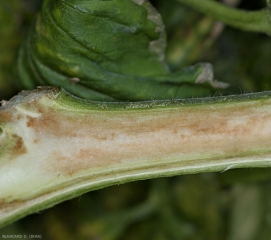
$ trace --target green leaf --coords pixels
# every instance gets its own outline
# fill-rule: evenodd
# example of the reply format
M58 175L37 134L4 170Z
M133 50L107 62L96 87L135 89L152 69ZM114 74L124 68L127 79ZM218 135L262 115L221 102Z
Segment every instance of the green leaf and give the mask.
M21 48L15 70L16 79L22 89L32 89L40 85L50 85L62 87L74 95L87 99L108 101L117 100L130 100L134 101L141 100L182 98L208 95L213 87L226 87L226 84L218 84L213 79L213 73L210 64L199 64L172 74L164 60L166 41L163 23L159 14L148 1L123 0L105 1L96 0L90 1L74 0L70 1L60 0L45 0L41 14L37 18L32 27Z

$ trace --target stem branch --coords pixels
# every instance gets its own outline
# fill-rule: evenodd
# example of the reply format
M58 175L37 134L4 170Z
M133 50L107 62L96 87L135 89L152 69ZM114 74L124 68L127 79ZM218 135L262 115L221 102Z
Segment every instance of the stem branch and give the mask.
M248 11L237 9L232 8L217 2L209 0L177 0L177 1L197 10L226 24L240 29L249 31L260 32L271 34L271 17L269 9L264 9L256 11Z

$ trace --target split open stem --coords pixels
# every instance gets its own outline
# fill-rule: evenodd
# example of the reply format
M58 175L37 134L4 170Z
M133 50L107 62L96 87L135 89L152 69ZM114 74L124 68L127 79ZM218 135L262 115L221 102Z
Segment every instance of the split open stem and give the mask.
M0 196L0 227L4 225L30 214L50 207L60 202L80 195L91 190L99 189L108 186L138 180L192 173L219 171L223 172L233 168L250 167L271 167L271 92L212 98L171 100L163 101L129 102L116 103L94 102L73 97L64 91L56 88L43 88L38 90L25 92L15 97L9 102L4 102L0 110Z

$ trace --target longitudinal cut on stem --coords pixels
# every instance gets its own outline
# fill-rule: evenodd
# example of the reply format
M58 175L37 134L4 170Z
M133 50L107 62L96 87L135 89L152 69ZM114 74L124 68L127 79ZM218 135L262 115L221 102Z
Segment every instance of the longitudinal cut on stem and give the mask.
M15 97L10 102L4 103L0 111L0 124L1 128L0 143L0 225L4 225L26 215L49 207L55 204L88 191L119 183L162 176L167 176L208 171L224 171L231 168L248 167L266 167L271 165L271 92L235 96L186 100L109 103L85 101L71 96L62 90L54 88L45 88L34 91L26 91Z

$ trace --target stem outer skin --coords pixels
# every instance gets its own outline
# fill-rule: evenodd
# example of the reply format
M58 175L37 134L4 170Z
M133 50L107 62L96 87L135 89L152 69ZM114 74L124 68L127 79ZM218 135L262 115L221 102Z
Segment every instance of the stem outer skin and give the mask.
M78 196L86 192L112 185L144 179L202 172L221 171L226 171L233 168L256 167L271 167L271 92L212 98L181 100L115 103L95 102L88 101L73 97L64 91L56 88L43 88L33 91L26 91L15 97L0 108L0 184L0 226L3 226L27 215L50 207L65 200Z
M254 11L249 11L232 8L217 2L209 0L203 0L199 1L195 0L177 0L177 1L190 7L209 16L214 18L230 26L241 29L241 30L265 33L269 35L271 34L271 15L270 8Z

